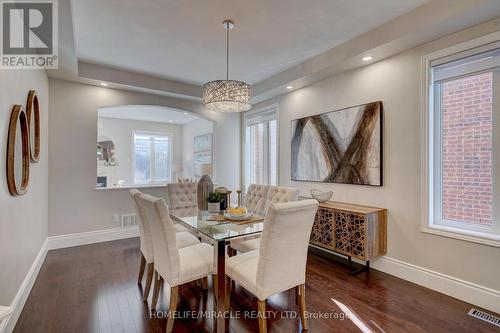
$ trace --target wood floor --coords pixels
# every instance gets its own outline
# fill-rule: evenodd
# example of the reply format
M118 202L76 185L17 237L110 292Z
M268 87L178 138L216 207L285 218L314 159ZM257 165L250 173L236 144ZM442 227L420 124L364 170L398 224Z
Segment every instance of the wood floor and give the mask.
M15 329L15 333L58 332L164 332L166 319L150 319L149 307L142 302L141 289L136 282L140 258L138 238L50 251L47 256ZM499 328L466 315L471 305L380 272L373 270L368 274L362 273L354 277L349 277L342 263L334 262L315 253L310 253L307 269L306 298L308 309L312 316L326 315L331 318L309 318L309 332L362 332L351 319L343 317L343 310L350 311L374 333L411 332L500 332ZM286 292L272 297L268 303L269 318L268 323L268 332L299 332L298 318L294 318L295 296L294 292ZM207 292L194 283L181 288L179 314L191 314L195 311L212 310L213 302L211 287ZM235 316L242 317L256 310L256 299L237 286L231 297L231 308ZM212 319L176 319L174 327L174 332L210 332L212 328ZM230 318L230 332L258 332L258 320L248 318ZM169 300L163 295L160 310L166 309Z

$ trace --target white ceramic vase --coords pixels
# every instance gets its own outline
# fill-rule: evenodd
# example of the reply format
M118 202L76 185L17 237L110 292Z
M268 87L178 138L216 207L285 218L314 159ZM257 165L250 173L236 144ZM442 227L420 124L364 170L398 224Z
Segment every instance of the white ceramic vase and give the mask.
M208 202L208 211L211 213L218 213L220 210L220 203L218 202L214 203Z

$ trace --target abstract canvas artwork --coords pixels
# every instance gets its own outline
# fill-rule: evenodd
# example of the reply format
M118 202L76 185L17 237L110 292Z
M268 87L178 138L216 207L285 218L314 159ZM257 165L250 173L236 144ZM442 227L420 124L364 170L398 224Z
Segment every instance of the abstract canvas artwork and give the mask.
M291 162L291 169L292 180L382 186L382 102L379 101L367 104L298 119L292 121Z

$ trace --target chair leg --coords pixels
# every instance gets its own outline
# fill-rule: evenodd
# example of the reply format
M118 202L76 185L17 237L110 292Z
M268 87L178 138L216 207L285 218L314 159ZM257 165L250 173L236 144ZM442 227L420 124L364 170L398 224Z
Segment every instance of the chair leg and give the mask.
M156 310L159 294L161 288L162 288L164 280L163 279L156 271L155 274L155 278L154 283L155 281L153 292L153 296L151 306L151 310Z
M216 305L218 301L217 296L218 298L217 291L217 287L215 286L218 286L218 278L217 274L213 274L212 276L213 288L213 294L215 302Z
M153 263L149 263L148 265L147 263L147 271L146 284L144 290L143 297L143 301L147 301L149 294L154 273L154 265Z
M141 257L140 268L138 278L138 284L141 284L142 282L143 277L145 269L146 263L146 261L143 255L141 253Z
M229 311L230 307L230 300L231 286L231 282L232 280L227 276L225 276L225 294L224 307L225 311Z
M302 284L296 287L296 288L298 296L299 309L301 322L303 331L304 330L308 330L308 323L306 315L306 310L305 289L305 284Z
M167 321L166 333L171 333L173 330L174 321L175 317L175 313L177 306L178 298L179 294L179 290L178 286L174 286L176 287L171 287L170 299L169 308L168 320Z
M208 277L204 277L201 279L202 283L202 288L205 290L209 289L208 288Z
M258 300L258 313L259 329L259 333L267 333L267 328L266 319L265 314L266 316L266 300L260 301L262 300Z

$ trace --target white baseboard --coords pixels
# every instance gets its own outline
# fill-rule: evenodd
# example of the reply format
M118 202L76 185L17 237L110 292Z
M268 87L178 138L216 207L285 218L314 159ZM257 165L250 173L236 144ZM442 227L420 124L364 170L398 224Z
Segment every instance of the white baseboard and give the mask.
M48 249L50 250L97 243L110 241L129 238L138 237L139 233L138 227L131 227L129 228L118 228L94 231L88 232L48 237Z
M0 323L0 332L5 333L11 333L14 329L17 321L21 313L27 299L30 293L34 283L37 277L41 267L45 259L48 249L48 239L46 239L42 246L25 278L22 283L18 290L10 307L12 312L9 317Z
M74 234L48 237L42 246L35 260L22 283L10 307L11 313L9 317L0 322L0 333L11 333L15 327L17 321L20 315L46 256L48 250L71 247L76 246L122 239L135 237L139 237L139 231L137 227L132 227L128 228L120 228L104 230Z
M495 290L450 276L418 266L385 256L370 260L370 267L383 272L447 295L496 313L500 313L500 291ZM334 252L311 244L310 246L337 256L345 258L346 257ZM364 265L365 262L352 257L353 262Z
M392 258L384 256L371 261L371 267L378 270L425 287L444 294L475 305L496 313L500 313L500 291L495 290L450 276Z

